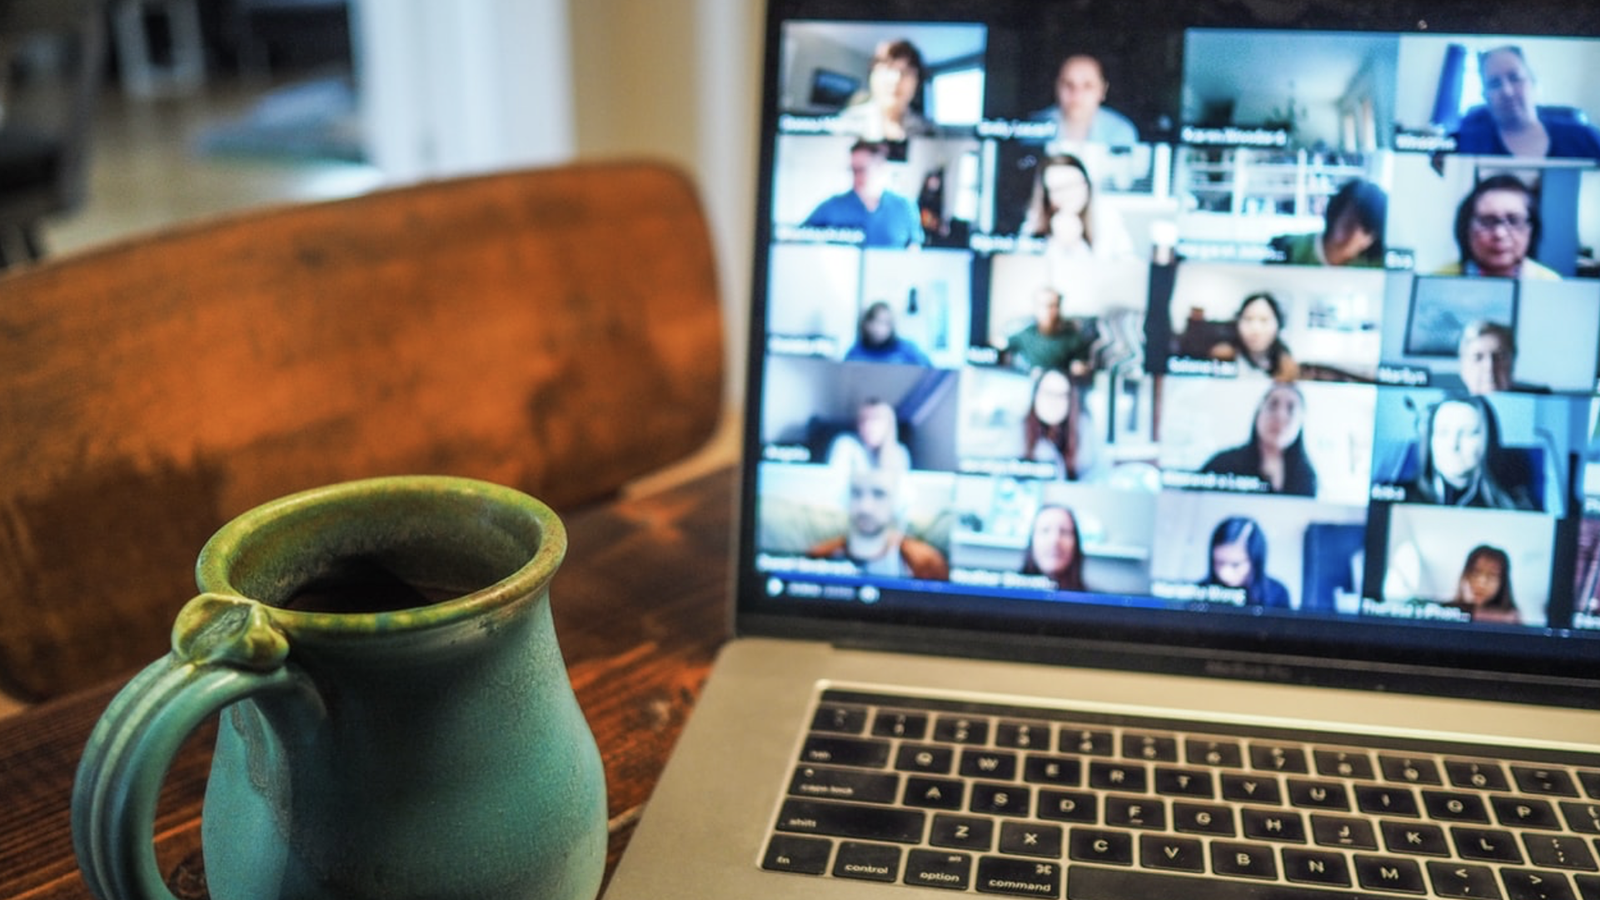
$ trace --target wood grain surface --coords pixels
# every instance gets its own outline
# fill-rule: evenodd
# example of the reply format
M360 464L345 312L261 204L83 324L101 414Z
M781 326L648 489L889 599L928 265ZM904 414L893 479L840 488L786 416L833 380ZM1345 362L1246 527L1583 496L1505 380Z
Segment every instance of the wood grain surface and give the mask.
M577 696L595 734L605 764L611 822L608 879L694 703L716 651L728 635L729 543L735 477L731 471L720 471L658 494L592 506L566 517L571 548L551 590L556 626ZM71 842L69 803L75 770L91 728L129 672L0 721L0 899L85 900L91 896L78 873ZM179 898L207 898L198 821L215 725L211 724L186 742L164 786L155 829L158 862Z

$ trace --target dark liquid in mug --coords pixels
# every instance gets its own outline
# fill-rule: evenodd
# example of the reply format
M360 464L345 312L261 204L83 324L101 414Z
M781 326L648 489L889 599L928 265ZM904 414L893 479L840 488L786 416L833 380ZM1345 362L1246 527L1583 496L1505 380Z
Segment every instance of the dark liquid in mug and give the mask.
M331 568L317 578L299 587L281 606L286 609L301 611L347 614L366 614L424 607L470 593L472 589L443 588L416 584L400 576L379 561L364 557L348 557L335 562Z

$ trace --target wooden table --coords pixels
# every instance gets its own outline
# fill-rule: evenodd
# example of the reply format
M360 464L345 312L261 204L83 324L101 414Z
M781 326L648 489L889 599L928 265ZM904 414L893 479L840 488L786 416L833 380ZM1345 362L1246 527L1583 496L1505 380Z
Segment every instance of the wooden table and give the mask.
M552 589L556 628L578 698L593 729L605 763L611 820L607 871L608 879L697 696L715 651L728 635L729 552L735 473L727 469L642 498L627 499L566 514L571 549ZM90 730L122 682L118 681L77 693L0 721L0 898L91 898L77 868L71 841L69 806L74 773ZM187 741L164 786L155 829L158 861L179 898L207 898L200 852L199 818L215 723Z

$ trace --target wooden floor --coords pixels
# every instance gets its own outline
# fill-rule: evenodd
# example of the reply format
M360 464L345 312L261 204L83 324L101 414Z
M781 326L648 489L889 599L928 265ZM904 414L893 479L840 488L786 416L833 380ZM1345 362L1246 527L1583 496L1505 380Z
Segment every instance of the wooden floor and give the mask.
M109 91L103 98L95 128L88 201L80 211L46 225L43 241L50 256L80 252L110 241L188 221L250 207L348 196L382 187L382 175L373 167L346 162L251 158L202 154L195 148L198 135L208 124L245 115L264 92L281 85L212 84L191 97L136 101ZM679 466L644 479L629 490L636 495L664 489L706 471L731 464L738 456L737 413L730 411L712 444ZM0 693L0 718L23 707Z

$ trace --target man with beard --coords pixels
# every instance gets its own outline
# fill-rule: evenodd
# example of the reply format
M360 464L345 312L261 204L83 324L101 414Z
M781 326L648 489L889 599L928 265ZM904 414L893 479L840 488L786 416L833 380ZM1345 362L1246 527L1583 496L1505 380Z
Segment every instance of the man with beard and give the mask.
M900 493L903 475L899 469L857 467L850 473L848 485L848 524L846 534L819 543L809 551L808 557L847 560L856 564L863 574L947 581L949 569L945 555L931 545L905 534L899 521Z

